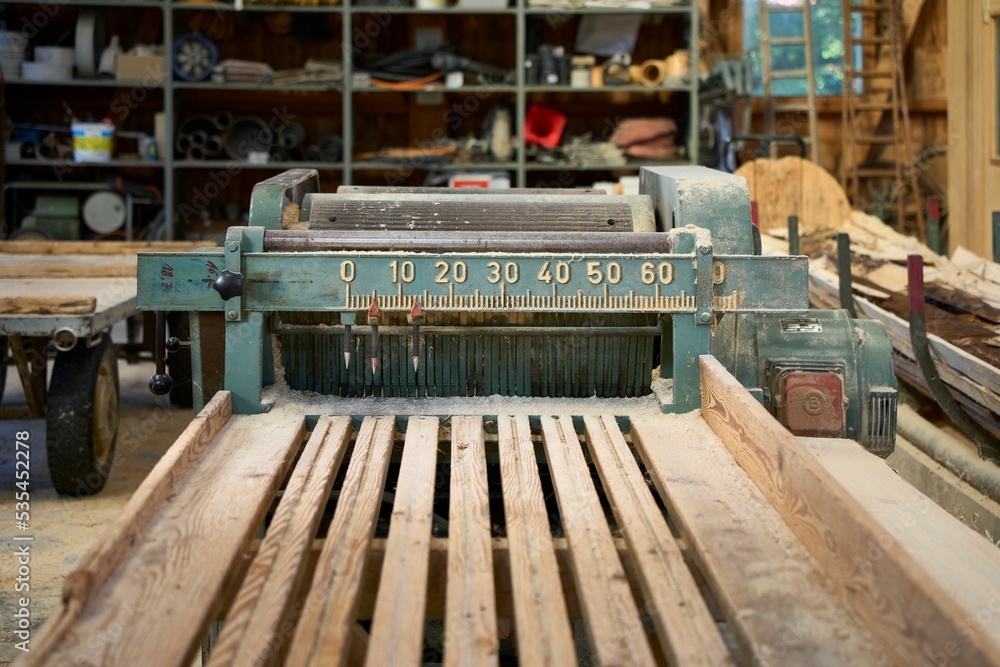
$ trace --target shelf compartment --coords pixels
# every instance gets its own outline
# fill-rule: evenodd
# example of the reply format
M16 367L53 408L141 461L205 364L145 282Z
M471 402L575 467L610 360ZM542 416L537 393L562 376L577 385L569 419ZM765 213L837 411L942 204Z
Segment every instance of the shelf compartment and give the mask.
M128 167L159 169L164 167L164 162L160 160L116 159L105 161L86 162L64 159L63 160L46 158L19 158L5 162L9 166L42 167L88 168L99 167L123 168Z
M17 86L21 85L32 86L62 86L85 87L130 88L163 89L165 84L160 83L140 81L127 81L100 79L90 79L46 80L39 81L22 79L5 79L4 84L8 86Z
M688 82L680 85L663 85L652 87L637 85L586 87L576 87L557 85L527 85L524 90L528 93L602 93L606 94L615 92L646 93L671 92L691 92L692 84Z
M235 160L179 160L174 161L174 168L192 170L237 168L241 170L266 170L271 169L275 170L292 169L314 169L327 171L334 170L344 170L344 162L324 162L288 161L261 163L252 163Z
M325 13L340 14L344 13L344 5L308 5L286 4L267 4L245 3L239 9L232 3L199 3L171 2L170 7L174 10L256 12L265 13L269 12L292 13Z
M514 161L489 163L445 163L437 164L414 162L354 161L351 168L355 171L396 171L402 169L416 171L444 171L487 170L516 170L518 165Z
M343 86L339 84L279 85L238 82L229 83L201 82L187 82L175 81L173 85L174 89L195 90L232 90L268 92L272 91L279 92L343 92Z

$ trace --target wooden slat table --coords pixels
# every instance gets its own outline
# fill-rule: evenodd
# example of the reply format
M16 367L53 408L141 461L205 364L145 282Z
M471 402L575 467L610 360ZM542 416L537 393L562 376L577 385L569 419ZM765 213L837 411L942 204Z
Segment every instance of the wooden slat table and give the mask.
M224 623L209 660L211 665L419 665L437 650L446 665L480 665L515 659L521 664L839 665L1000 664L1000 550L922 497L880 460L849 441L797 439L786 431L711 357L702 357L703 410L685 415L598 415L464 417L321 416L309 435L305 418L283 409L257 416L231 416L228 392L218 394L157 466L95 552L68 579L64 602L17 664L189 665L201 649L213 619ZM261 541L253 537L284 483Z

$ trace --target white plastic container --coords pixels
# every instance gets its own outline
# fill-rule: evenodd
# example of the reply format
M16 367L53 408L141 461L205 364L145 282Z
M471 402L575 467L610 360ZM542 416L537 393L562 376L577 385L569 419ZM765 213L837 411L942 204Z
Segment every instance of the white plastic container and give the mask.
M115 127L111 122L91 123L74 122L71 126L73 141L73 153L75 161L86 162L105 162L110 160L113 152L115 137Z

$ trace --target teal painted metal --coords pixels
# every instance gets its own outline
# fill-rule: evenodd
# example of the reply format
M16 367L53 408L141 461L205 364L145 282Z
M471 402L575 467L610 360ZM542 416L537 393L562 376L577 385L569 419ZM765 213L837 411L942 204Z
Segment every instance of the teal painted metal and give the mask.
M607 255L517 254L498 256L469 254L439 255L404 253L328 253L256 253L242 256L246 308L254 310L345 311L367 310L374 292L383 311L409 312L413 298L420 299L421 308L428 311L559 312L695 312L698 292L695 282L696 254ZM715 298L734 297L715 305L716 311L808 308L808 267L807 258L716 255L701 267L712 278L702 282L702 290L711 285ZM222 249L179 254L143 253L139 258L139 274L153 279L139 281L138 300L140 309L222 311L227 307L211 286L224 262ZM174 275L170 279L156 276L166 264Z
M808 309L808 265L805 257L765 257L754 255L747 188L743 180L702 169L647 169L642 176L642 190L651 196L670 252L504 253L451 252L265 251L268 229L278 229L316 184L314 172L291 172L262 183L254 190L250 227L230 229L225 247L182 254L150 253L140 255L138 301L140 309L221 312L225 324L224 386L232 392L235 413L263 412L261 389L273 381L272 331L280 341L285 378L291 388L337 396L485 396L632 397L650 393L654 364L660 364L660 376L673 380L673 397L661 401L663 411L690 411L701 405L699 355L714 354L759 401L777 411L775 374L796 368L823 369L846 377L848 432L877 450L886 446L885 420L896 412L889 340L879 326ZM212 285L224 270L243 275L243 293L224 301ZM416 344L406 317L416 301L424 314ZM811 337L784 322L816 321L823 334ZM377 338L366 317L373 300L381 313ZM192 336L199 342L202 333L196 325ZM417 355L419 371L410 362Z
M843 379L846 402L846 431L841 435L859 441L868 449L883 456L891 453L894 442L897 382L894 373L891 344L881 324L873 321L852 319L846 310L814 311L779 313L762 313L757 315L757 350L760 369L760 386L768 390L770 406L780 414L781 389L778 376L783 372L798 371L825 371L838 373Z
M702 167L657 167L642 169L640 173L640 192L652 196L659 229L664 231L687 225L692 225L709 230L717 253L750 255L753 251L752 244L749 190L745 178Z
M292 169L258 183L252 191L248 222L248 226L266 229L282 229L286 204L291 203L300 205L305 194L319 191L319 173L313 169Z
M247 312L243 320L226 323L225 370L225 387L232 392L233 413L242 414L256 414L268 411L271 406L261 403L261 393L264 383L265 365L271 366L271 359L264 356L265 346L263 341L271 336L263 313L257 311Z

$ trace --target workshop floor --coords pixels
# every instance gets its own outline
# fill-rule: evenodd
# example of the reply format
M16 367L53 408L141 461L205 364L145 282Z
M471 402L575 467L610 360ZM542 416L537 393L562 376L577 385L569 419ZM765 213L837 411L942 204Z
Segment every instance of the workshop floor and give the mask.
M152 362L130 365L121 360L119 366L121 389L121 415L115 467L105 489L94 497L78 499L58 497L48 479L48 467L44 444L44 421L0 420L0 535L7 535L0 552L0 663L8 662L17 655L14 616L18 597L30 597L32 637L59 600L64 578L102 535L155 464L191 420L193 411L172 407L166 399L154 397L146 386L153 371ZM31 447L30 526L27 532L16 531L14 524L14 432L29 430ZM31 536L30 593L15 593L18 566L14 543L10 538L15 534ZM25 405L16 372L9 372L3 399L3 407Z

